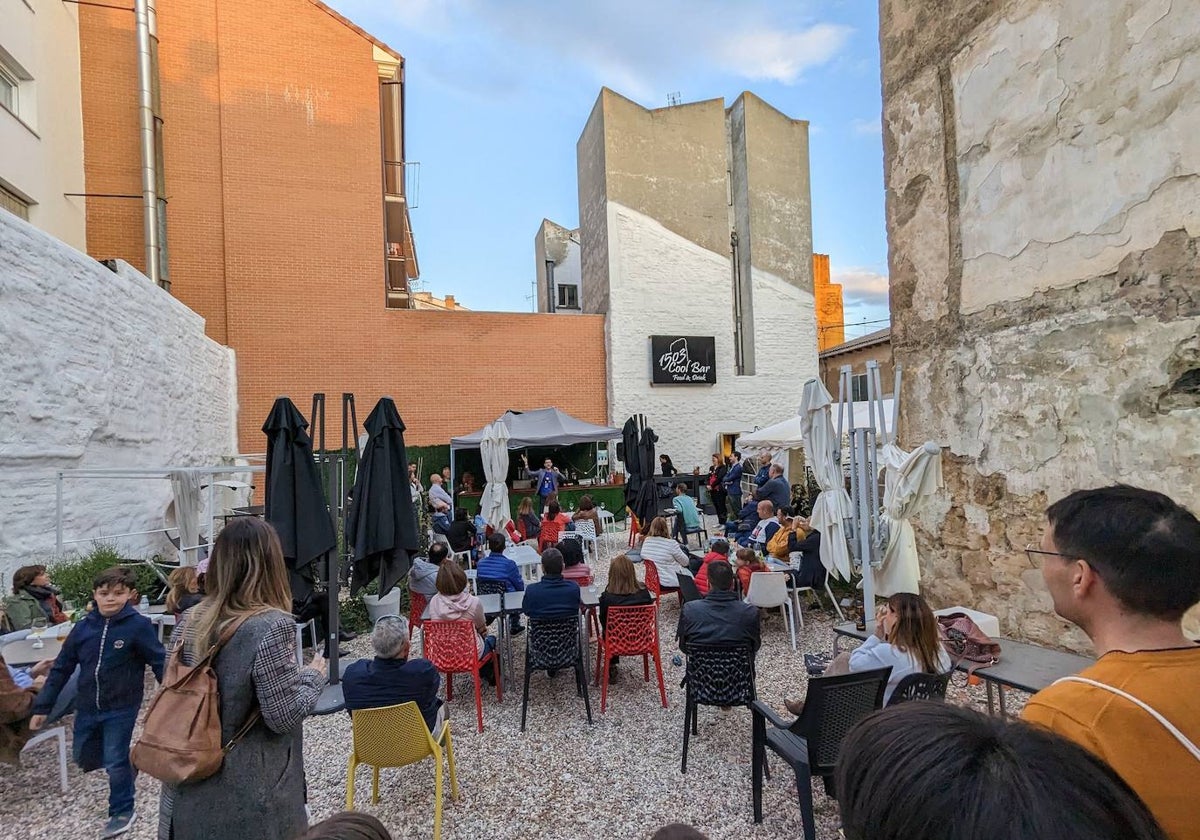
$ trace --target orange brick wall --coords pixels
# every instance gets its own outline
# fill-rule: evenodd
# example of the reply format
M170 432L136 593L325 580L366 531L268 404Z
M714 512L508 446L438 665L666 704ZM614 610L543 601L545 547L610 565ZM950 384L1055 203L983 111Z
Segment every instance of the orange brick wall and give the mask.
M828 255L813 253L815 303L818 325L818 353L844 342L844 314L842 285L831 283L830 259Z
M384 307L381 157L377 73L370 42L308 0L181 0L159 7L158 26L172 293L206 318L208 335L236 349L238 362L240 447L245 451L262 450L261 424L275 395L288 394L306 414L314 391L327 393L329 435L340 442L340 394L354 391L361 420L383 393L395 397L414 444L439 444L494 419L505 410L553 405L591 422L607 421L603 318L489 313L393 311ZM89 192L140 192L132 14L81 6L86 174ZM119 257L143 266L140 202L91 199L88 208L88 248L95 257Z

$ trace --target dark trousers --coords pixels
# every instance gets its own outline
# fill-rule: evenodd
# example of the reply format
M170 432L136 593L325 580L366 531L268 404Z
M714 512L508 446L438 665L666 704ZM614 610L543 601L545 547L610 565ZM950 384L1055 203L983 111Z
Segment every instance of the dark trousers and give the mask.
M86 712L77 710L74 726L73 753L75 760L86 772L103 767L109 775L109 817L133 813L135 797L135 771L130 761L130 744L140 705L115 710Z
M742 503L742 493L735 494L727 494L726 499L726 503L730 518L737 519Z

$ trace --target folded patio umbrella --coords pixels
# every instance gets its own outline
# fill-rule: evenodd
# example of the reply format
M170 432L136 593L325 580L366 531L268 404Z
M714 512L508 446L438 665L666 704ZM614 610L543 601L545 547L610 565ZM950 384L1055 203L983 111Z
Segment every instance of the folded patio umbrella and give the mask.
M936 443L930 442L911 452L906 452L890 441L881 448L881 459L884 465L885 487L881 516L887 527L888 539L881 566L875 573L876 596L886 597L898 592L919 593L920 570L914 530L910 520L931 497L944 486L941 465L941 449Z
M380 595L386 594L409 572L412 557L418 550L416 516L411 496L406 452L403 434L405 427L391 398L385 397L380 399L364 422L368 437L358 469L347 524L346 540L353 548L354 555L351 594L356 594L361 587L378 577Z
M640 523L648 523L658 514L659 504L656 485L652 477L656 462L656 444L658 437L650 427L646 426L641 431L637 446L640 480L632 508Z
M312 594L313 585L326 570L312 568L314 562L336 548L337 540L313 455L311 439L307 431L309 425L289 398L278 397L262 428L267 438L264 517L277 531L289 570L294 599L302 603Z
M509 432L504 423L497 421L487 426L485 437L481 442L480 449L485 476L487 482L480 502L480 511L490 526L497 531L503 532L505 522L511 519L508 492L505 482L509 465L509 454L508 450Z
M633 510L638 491L641 486L641 474L640 456L638 448L640 431L639 424L640 415L628 418L625 422L622 429L622 438L618 455L625 467L624 502L629 509Z
M837 456L841 446L832 424L831 395L820 380L812 379L805 383L800 409L804 448L820 492L815 500L810 518L811 526L821 532L820 557L828 572L848 581L851 576L851 564L846 535L846 522L852 515L851 499L845 489L844 477Z

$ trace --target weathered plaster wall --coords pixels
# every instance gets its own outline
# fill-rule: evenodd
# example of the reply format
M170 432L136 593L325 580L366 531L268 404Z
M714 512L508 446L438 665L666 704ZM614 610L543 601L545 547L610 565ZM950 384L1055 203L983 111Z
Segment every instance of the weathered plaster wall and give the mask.
M639 212L611 203L610 234L614 256L610 309L606 327L609 346L623 348L609 357L610 418L617 427L633 413L644 413L659 436L658 452L670 454L677 468L686 472L697 466L706 470L718 433L746 432L778 421L796 412L803 382L816 374L816 323L813 295L767 272L755 270L752 279L757 341L757 373L753 376L736 376L734 370L733 335L730 325L732 298L728 257L706 250ZM715 335L717 378L716 385L652 386L649 335L668 332L684 335Z
M910 447L929 437L944 444L947 491L917 524L925 591L937 604L968 603L1001 616L1002 630L1049 643L1086 648L1085 637L1054 616L1039 573L1021 550L1041 533L1045 505L1075 489L1120 481L1159 489L1200 511L1200 253L1200 145L1200 7L1166 0L1110 2L1101 15L1088 0L963 0L950 4L925 0L883 0L880 5L884 95L884 139L894 352L906 369L901 436Z
M5 579L21 563L50 558L55 548L55 470L86 467L152 468L173 465L214 464L235 453L236 384L233 352L205 336L203 319L123 262L116 274L88 257L9 214L0 211L0 417L0 578ZM167 481L72 481L65 483L65 537L92 537L160 528L171 490ZM134 555L170 548L163 537L123 539L118 546Z

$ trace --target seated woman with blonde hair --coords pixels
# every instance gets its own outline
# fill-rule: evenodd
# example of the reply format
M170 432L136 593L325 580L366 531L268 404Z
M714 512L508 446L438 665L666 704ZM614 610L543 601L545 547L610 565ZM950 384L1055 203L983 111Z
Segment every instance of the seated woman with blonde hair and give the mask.
M653 519L650 524L648 533L641 544L641 559L654 562L662 587L678 587L678 574L691 576L690 565L691 558L678 542L670 536L669 527L665 518L660 516Z

